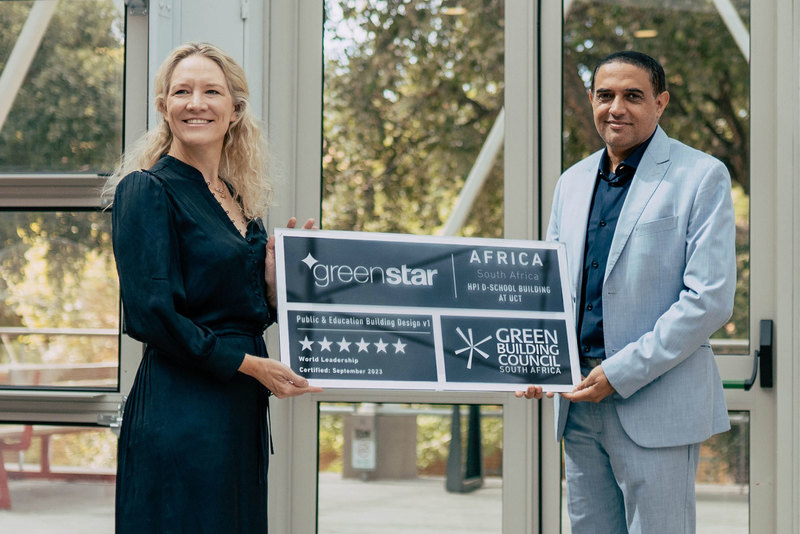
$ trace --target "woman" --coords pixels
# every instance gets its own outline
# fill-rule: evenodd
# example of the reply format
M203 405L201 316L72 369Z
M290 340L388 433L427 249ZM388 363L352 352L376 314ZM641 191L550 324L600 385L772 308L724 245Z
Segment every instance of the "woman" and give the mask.
M286 397L319 390L278 362L268 358L262 332L276 319L274 246L258 216L268 207L271 190L266 173L260 133L249 109L247 84L242 69L225 53L208 44L188 44L175 49L160 68L155 81L155 104L163 119L130 151L109 183L113 191L113 244L119 277L125 328L130 336L146 344L144 355L126 404L119 443L116 522L117 533L194 532L224 533L267 532L267 470L269 449L268 396Z

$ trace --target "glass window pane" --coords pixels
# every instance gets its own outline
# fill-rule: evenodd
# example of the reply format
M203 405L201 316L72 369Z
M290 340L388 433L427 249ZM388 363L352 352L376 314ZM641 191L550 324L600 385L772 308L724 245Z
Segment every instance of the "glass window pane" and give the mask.
M424 405L321 403L319 410L318 470L318 530L319 534L393 532L437 533L444 532L475 533L502 533L502 478L503 426L502 407L491 405Z
M713 1L653 0L566 0L563 33L563 169L603 147L595 129L587 93L593 68L602 57L619 50L634 49L649 54L661 62L666 72L670 100L660 123L668 135L715 156L726 164L732 176L736 223L738 274L735 310L731 319L715 336L715 352L747 353L749 333L749 145L750 96L749 49L750 0L734 0L735 11L746 31L738 33L735 22L722 18Z
M118 336L119 322L118 285L110 239L110 212L19 212L0 212L0 386L25 387L118 388Z
M730 412L731 431L713 436L701 445L700 458L696 480L697 512L697 527L699 533L749 534L749 470L750 416L749 412Z
M123 0L71 0L59 2L0 1L0 69L6 94L0 94L0 172L28 171L33 172L101 172L110 170L121 153L124 43Z
M504 95L504 0L470 0L451 2L440 0L392 0L376 2L326 0L325 4L323 122L323 187L322 225L330 229L431 234L440 231L452 212L458 196L502 108ZM459 234L501 238L503 226L503 159L501 146L491 152L493 160L478 198Z
M81 534L97 532L112 532L114 523L114 505L117 437L109 430L90 427L5 424L0 426L0 532L57 532L61 534Z

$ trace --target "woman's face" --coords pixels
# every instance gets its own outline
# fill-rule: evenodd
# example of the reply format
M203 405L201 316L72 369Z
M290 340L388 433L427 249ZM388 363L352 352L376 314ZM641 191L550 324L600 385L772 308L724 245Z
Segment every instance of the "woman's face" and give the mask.
M215 62L201 55L193 55L185 58L176 65L171 77L165 103L164 117L173 135L170 153L174 155L192 154L213 149L221 153L224 137L229 126L236 118L232 96L222 70Z

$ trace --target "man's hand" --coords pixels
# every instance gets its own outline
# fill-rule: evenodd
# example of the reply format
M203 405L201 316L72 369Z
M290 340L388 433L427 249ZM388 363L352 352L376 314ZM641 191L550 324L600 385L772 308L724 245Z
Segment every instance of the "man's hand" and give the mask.
M608 396L615 392L603 371L602 366L598 365L575 388L571 393L562 393L561 395L572 402L599 402Z

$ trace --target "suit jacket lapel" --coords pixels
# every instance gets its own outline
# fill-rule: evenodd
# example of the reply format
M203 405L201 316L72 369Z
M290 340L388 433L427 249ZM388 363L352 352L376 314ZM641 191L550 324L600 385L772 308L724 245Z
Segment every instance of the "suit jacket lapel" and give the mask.
M580 175L580 179L570 194L570 213L564 213L561 217L567 217L570 223L563 226L569 228L570 236L565 235L563 240L570 246L567 256L570 261L570 272L574 291L580 292L583 261L588 220L597 174L597 170L602 152L601 150L587 160L584 172ZM580 295L572 295L576 298Z
M645 152L633 178L619 217L609 253L605 275L606 280L620 256L632 232L644 209L658 186L663 179L669 166L669 139L664 131L659 127Z

